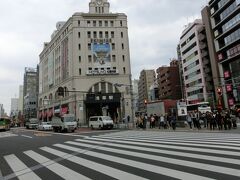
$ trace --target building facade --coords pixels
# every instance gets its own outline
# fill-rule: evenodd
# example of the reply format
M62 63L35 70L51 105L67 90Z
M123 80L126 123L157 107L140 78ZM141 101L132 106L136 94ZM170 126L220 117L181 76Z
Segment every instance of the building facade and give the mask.
M25 70L24 77L23 96L23 113L25 120L30 119L28 118L33 118L37 117L37 79L38 77L37 70L36 68L32 68L26 67Z
M170 66L163 66L158 68L157 71L157 80L159 88L159 99L162 100L167 99L171 99L178 100L182 98L181 87L180 77L179 66L180 61L178 60L173 60L170 62Z
M5 115L5 111L4 110L3 104L0 104L0 117L3 117Z
M222 88L223 96L225 107L232 107L240 103L240 22L240 0L210 0L208 6L202 11L205 12L204 16L204 22L210 22L208 28L209 33L207 33L208 38L212 38L214 42L214 48L212 53L217 55L211 59L218 65L219 71L219 75L214 79L217 79L216 88Z
M200 33L199 33L203 27L203 25L202 20L198 19L191 23L189 24L185 30L184 30L180 39L180 47L182 62L183 74L184 82L184 86L183 91L184 89L185 98L184 98L187 102L189 104L193 104L204 101L208 101L209 93L206 84L206 74L205 76L206 69L211 71L206 65L210 64L208 63L207 62L207 58L205 58L206 63L204 65L203 60L203 56L208 56L205 54L209 52L203 51L204 47L205 46L206 46L201 39Z
M146 107L145 103L147 100L147 102L151 101L149 94L151 92L150 89L153 84L154 84L156 77L155 71L153 70L142 70L140 74L138 86L139 100L139 104L138 102L139 107L139 111L143 112L146 111Z
M19 87L19 91L18 104L18 108L19 112L23 113L23 85L20 85Z
M129 49L128 31L127 16L122 13L110 13L110 3L106 0L91 0L88 13L75 13L69 18L67 22L61 22L57 23L57 30L52 34L52 38L50 42L44 44L44 48L40 55L39 72L39 119L50 120L53 115L59 116L68 113L75 114L76 119L82 124L87 124L89 116L98 115L109 115L116 121L120 121L128 114L131 118L133 114L132 102L131 83L130 54Z
M11 98L11 106L10 113L10 117L17 117L18 116L19 108L18 110L19 99L17 98Z

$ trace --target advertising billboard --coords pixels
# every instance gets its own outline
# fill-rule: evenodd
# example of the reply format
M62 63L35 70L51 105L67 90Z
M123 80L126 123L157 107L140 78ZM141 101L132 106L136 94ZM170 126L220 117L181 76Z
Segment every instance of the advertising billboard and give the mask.
M110 44L108 43L100 43L94 42L96 43L92 43L92 49L94 57L94 62L98 63L96 64L105 65L109 65L110 63L110 50L111 52Z

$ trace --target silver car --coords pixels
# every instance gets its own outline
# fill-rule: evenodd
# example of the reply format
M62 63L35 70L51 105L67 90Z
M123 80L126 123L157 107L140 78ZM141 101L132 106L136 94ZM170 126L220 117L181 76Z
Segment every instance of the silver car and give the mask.
M47 130L51 131L52 130L52 126L50 122L41 122L38 126L38 130Z

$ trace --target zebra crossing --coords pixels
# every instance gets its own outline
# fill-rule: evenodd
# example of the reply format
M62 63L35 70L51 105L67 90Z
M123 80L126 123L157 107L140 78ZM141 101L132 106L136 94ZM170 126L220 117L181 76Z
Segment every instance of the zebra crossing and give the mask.
M17 135L10 132L0 132L0 138L12 137L17 136Z
M216 179L240 179L240 134L202 133L178 132L161 132L139 131L122 131L93 136L87 136L70 141L65 142L42 147L36 150L28 150L16 155L12 154L6 155L0 159L0 172L2 172L0 179L11 179L16 178L21 180L58 179L77 180L81 179L85 180L92 179L122 179L126 180L161 179L207 180ZM7 174L1 169L9 169Z

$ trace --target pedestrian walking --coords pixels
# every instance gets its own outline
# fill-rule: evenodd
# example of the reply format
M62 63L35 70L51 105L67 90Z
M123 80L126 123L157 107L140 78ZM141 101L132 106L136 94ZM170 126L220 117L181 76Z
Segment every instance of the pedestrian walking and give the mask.
M176 130L176 117L177 116L173 115L171 117L171 123L173 130Z
M192 121L191 112L188 112L187 119L188 124L190 128L191 130L192 128Z
M159 128L160 130L162 126L164 128L165 119L163 115L161 113L160 119Z

